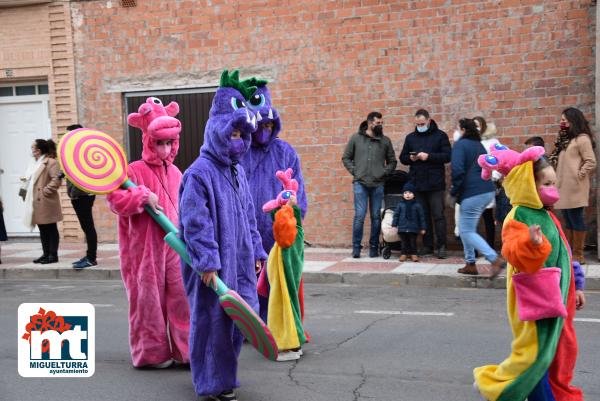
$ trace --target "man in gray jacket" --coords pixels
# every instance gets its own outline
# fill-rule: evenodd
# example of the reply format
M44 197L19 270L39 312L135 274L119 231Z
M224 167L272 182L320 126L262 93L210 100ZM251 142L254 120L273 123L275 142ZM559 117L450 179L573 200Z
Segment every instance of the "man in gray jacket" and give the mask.
M394 171L397 164L393 147L390 139L383 134L383 120L380 112L370 112L366 121L362 122L357 133L352 136L345 149L342 159L345 167L353 177L354 204L355 214L353 224L353 251L352 255L355 259L360 257L361 245L363 234L363 228L367 210L367 202L370 206L371 230L369 244L370 248L369 257L378 257L379 239L381 218L380 211L384 193L384 182L387 175Z

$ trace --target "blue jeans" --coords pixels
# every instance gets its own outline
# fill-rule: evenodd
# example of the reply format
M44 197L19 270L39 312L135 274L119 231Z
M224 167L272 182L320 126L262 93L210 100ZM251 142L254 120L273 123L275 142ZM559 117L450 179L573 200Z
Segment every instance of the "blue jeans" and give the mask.
M584 207L579 207L581 208L565 209L561 210L565 220L565 228L570 229L576 231L586 231L584 219Z
M495 198L495 192L488 192L463 199L460 204L459 227L459 233L463 244L466 263L475 263L475 249L489 261L493 263L498 257L497 253L490 246L477 232L477 226L481 216L484 211L486 206Z
M364 222L367 211L367 201L370 207L371 230L369 243L371 248L378 248L379 244L380 227L381 221L380 211L384 193L384 189L383 185L375 187L367 187L357 181L353 183L355 217L353 221L353 236L352 241L353 245L353 249L361 249L361 244L363 233Z

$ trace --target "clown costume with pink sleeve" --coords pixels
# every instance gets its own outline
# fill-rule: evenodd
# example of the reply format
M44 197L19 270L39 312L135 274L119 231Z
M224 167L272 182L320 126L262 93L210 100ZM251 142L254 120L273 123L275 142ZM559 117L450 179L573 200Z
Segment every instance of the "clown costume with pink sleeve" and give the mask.
M138 113L133 113L128 116L129 125L140 128L143 134L143 146L142 159L128 164L128 177L137 187L117 190L107 196L110 209L119 216L118 223L121 269L129 303L129 339L133 365L137 367L167 367L174 361L189 363L189 307L183 286L180 268L180 257L163 241L164 231L143 208L147 204L158 203L166 217L173 221L178 221L178 191L183 173L172 163L178 152L181 123L174 117L179 111L178 103L172 102L165 107L159 99L150 97L139 108Z

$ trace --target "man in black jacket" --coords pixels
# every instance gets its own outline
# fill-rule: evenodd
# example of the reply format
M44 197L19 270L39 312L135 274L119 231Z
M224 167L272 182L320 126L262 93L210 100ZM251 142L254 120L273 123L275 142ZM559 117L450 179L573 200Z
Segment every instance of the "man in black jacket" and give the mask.
M383 124L382 115L377 112L370 112L366 121L362 122L357 133L352 136L345 149L342 159L345 167L353 177L353 185L355 214L353 224L353 251L352 255L355 259L360 257L361 245L363 234L363 228L367 210L367 201L370 205L371 230L369 243L370 247L369 257L378 257L379 239L381 218L380 211L384 193L384 185L385 177L395 170L396 164L395 153L390 139L383 134Z
M451 161L451 147L447 134L439 129L435 121L431 119L427 110L421 109L415 113L416 130L406 136L400 159L401 163L410 166L409 176L416 188L416 198L422 205L425 211L428 228L423 240L423 247L420 255L432 254L434 249L433 238L433 229L435 229L437 250L437 257L443 259L447 257L446 246L446 221L444 211L444 194L446 186L445 177L445 164Z

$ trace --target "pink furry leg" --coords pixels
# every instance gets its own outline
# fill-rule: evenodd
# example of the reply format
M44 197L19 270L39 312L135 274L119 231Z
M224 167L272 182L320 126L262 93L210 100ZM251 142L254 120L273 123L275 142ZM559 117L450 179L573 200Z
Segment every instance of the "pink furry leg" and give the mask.
M148 265L143 260L139 265L140 273L132 272L126 281L127 292L129 301L129 339L133 365L137 367L158 364L171 359L171 352L168 340L166 322L161 302L160 294L164 292L164 283L157 283L156 277L164 277L164 267Z
M181 275L181 270L179 257L173 252L169 252L166 270L166 305L167 317L171 342L172 358L178 362L189 363L189 341L190 319L189 305L185 292Z

